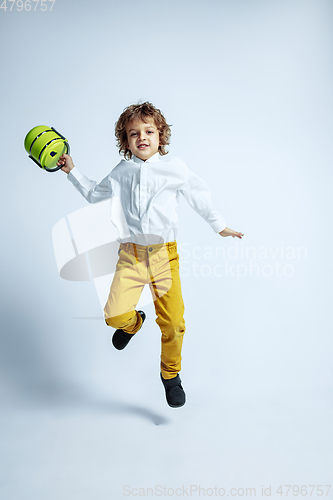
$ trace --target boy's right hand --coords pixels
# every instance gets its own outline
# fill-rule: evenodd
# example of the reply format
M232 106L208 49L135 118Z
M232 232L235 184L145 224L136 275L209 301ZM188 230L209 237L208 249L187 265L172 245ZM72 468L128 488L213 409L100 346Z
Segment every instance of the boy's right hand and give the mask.
M62 165L62 166L61 170L68 174L74 167L74 165L71 156L67 154L63 154L63 155L59 157L59 159L57 163L57 165Z

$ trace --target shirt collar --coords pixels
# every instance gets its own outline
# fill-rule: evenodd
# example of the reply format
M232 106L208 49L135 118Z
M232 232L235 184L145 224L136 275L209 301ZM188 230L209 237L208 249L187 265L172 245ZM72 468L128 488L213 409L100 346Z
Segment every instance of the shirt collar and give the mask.
M150 157L150 158L145 161L139 158L134 155L132 155L132 161L136 162L137 163L146 163L155 162L159 161L160 157L159 152L156 152L155 154Z

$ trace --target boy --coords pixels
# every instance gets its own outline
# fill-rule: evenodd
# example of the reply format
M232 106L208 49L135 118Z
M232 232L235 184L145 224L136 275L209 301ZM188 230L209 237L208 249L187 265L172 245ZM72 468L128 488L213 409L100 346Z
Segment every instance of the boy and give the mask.
M107 303L104 310L106 324L116 329L112 339L114 347L122 350L140 329L145 319L145 313L135 309L144 285L149 284L161 333L161 377L165 390L167 402L173 408L184 406L186 397L179 376L183 336L185 331L184 310L179 272L179 256L177 252L177 216L176 209L179 194L183 194L188 202L220 235L242 238L243 234L227 228L224 219L212 206L208 189L204 181L190 170L182 160L172 157L162 158L168 154L166 147L170 141L170 128L160 110L148 102L127 106L116 123L115 131L119 153L125 157L99 184L86 178L74 165L71 157L65 154L58 160L62 170L68 174L68 178L89 203L93 203L113 197L119 198L128 229L126 237L119 238L119 256Z

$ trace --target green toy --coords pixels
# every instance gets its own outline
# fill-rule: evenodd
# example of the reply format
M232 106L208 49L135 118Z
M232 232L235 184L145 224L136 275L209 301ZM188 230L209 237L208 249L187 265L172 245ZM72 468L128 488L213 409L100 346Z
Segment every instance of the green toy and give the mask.
M63 165L57 165L58 160L64 153L69 154L70 150L68 140L52 127L51 128L46 126L41 125L35 127L29 131L25 138L24 145L25 149L29 155L30 158L41 168L49 172L54 172L60 169Z

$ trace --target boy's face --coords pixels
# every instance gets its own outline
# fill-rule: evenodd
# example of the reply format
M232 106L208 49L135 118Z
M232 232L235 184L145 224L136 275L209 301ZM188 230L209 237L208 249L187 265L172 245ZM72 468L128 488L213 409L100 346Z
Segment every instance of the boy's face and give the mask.
M147 123L140 120L133 120L128 123L126 128L128 145L128 149L137 157L145 161L158 152L159 145L159 133L153 120L147 121Z

